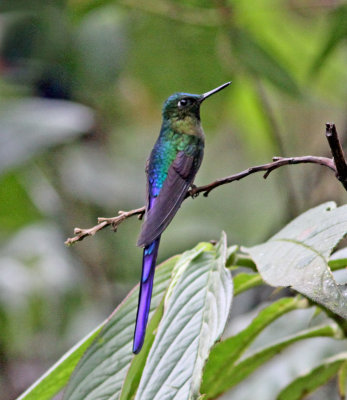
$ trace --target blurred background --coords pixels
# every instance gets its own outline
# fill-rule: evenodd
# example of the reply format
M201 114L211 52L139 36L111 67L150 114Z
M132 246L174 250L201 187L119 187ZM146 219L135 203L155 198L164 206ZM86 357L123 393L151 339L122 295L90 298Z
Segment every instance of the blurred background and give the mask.
M265 0L257 3L244 0L97 0L0 0L0 369L0 399L14 399L76 342L105 318L137 282L140 276L141 250L135 246L141 223L134 217L121 225L117 234L108 229L69 248L63 244L75 227L90 228L99 216L115 216L117 212L143 206L145 197L145 162L160 130L162 102L171 94L178 91L202 93L232 79L232 86L205 102L200 113L206 135L205 158L195 183L201 185L257 164L269 162L273 156L331 155L324 134L326 121L335 122L342 141L347 142L346 100L347 96L347 4L342 0ZM186 201L163 237L159 261L190 248L199 241L219 238L221 230L226 230L230 244L252 245L265 240L292 218L316 204L329 200L342 204L345 200L345 191L328 169L314 165L300 165L283 168L272 173L266 181L258 174L215 190L208 196ZM253 305L246 301L240 312Z

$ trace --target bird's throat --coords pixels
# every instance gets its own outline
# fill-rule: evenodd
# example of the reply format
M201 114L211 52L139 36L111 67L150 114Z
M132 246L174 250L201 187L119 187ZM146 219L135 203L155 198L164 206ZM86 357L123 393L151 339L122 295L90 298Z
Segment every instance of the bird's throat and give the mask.
M186 134L198 137L203 139L204 137L204 133L199 119L189 116L184 117L186 118L171 118L170 121L171 129L176 132L179 133Z

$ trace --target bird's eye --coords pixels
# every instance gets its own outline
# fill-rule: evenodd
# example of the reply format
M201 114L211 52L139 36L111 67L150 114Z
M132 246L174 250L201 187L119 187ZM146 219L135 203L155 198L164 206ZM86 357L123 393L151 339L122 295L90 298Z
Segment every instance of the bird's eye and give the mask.
M182 99L178 102L178 105L179 107L183 107L187 105L188 103L188 99Z

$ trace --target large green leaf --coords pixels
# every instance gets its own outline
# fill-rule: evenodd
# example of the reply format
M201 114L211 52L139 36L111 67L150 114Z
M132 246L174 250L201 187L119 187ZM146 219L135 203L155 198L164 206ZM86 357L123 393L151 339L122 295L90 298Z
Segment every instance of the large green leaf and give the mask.
M133 358L124 381L122 386L121 393L119 399L124 400L132 399L134 396L138 387L147 358L150 349L153 343L155 336L156 330L161 319L163 314L164 306L164 296L161 302L154 314L147 327L146 332L146 339L140 353L135 357Z
M228 383L225 380L225 376L231 375L230 371L234 370L234 365L258 334L272 322L284 314L293 310L307 307L308 303L306 299L297 298L283 298L271 304L260 312L249 325L248 327L236 335L216 344L212 350L204 369L203 380L201 387L201 392L211 394L221 393L223 389L228 387Z
M215 375L215 382L210 382L213 384L204 386L205 391L202 388L202 393L205 393L207 399L212 399L233 387L249 376L252 373L259 367L273 357L278 354L290 345L298 341L305 339L322 336L327 337L341 338L342 334L337 325L325 325L323 326L315 327L298 333L287 338L268 347L262 349L245 359L220 371L219 375Z
M162 300L150 322L147 327L146 338L141 352L135 357L133 359L122 386L120 400L127 400L134 397L139 384L149 351L153 343L157 327L162 317L164 308L164 303L170 296L178 280L182 273L198 255L205 251L213 249L212 245L208 243L200 243L194 248L182 254L182 255L177 262L172 272L172 277L171 282L165 296Z
M132 348L132 344L138 298L138 285L111 316L98 337L88 349L78 365L66 389L64 398L71 400L83 399L84 400L100 398L110 398L115 399L119 398L122 385L133 357ZM161 301L168 286L172 270L179 257L173 257L161 265L156 271L151 306L150 319ZM150 340L149 334L146 340Z
M248 249L257 266L258 270L265 282L273 286L289 286L346 319L347 317L347 287L336 283L328 266L328 259L332 251L338 243L347 233L347 205L337 208L334 202L328 202L310 210L298 217L265 243Z
M338 374L339 370L346 365L347 357L347 353L343 353L326 360L321 364L306 374L297 378L293 381L280 392L276 400L301 400L310 393L326 383L333 377Z
M176 269L176 273L180 275L167 302L165 312L147 360L136 396L137 400L152 400L168 398L176 398L182 400L198 397L203 367L211 347L221 336L227 320L232 300L232 282L230 272L225 268L226 256L226 238L224 233L216 249L203 253L182 271Z
M70 350L40 378L20 396L17 400L46 400L50 399L63 388L66 384L78 362L88 347L96 337L105 323L104 322L92 332L79 342Z
M128 339L129 345L123 349L122 339L124 339L124 333L128 332L133 329L138 295L138 285L121 304L116 309L111 316L70 350L49 370L25 392L20 396L18 400L47 400L64 388L70 378L75 367L77 366L76 370L69 384L65 396L70 399L69 394L75 391L75 386L84 378L82 374L86 369L98 373L97 363L102 361L102 356L110 355L116 352L123 354L118 363L114 361L113 365L115 370L125 368L121 373L125 378L126 368L129 364L132 357L130 345L132 338L132 334L130 334ZM175 256L158 266L156 272L151 311L150 316L153 315L153 310L158 306L169 283L172 270L180 256ZM102 378L107 379L107 367L109 367L110 356L103 365L105 374ZM113 332L114 336L110 342L108 342L108 335ZM121 377L119 384L118 394L123 380ZM77 365L83 355L80 365ZM85 361L91 359L90 364ZM94 376L94 383L97 381ZM101 334L95 341L99 333ZM88 383L85 383L89 388Z

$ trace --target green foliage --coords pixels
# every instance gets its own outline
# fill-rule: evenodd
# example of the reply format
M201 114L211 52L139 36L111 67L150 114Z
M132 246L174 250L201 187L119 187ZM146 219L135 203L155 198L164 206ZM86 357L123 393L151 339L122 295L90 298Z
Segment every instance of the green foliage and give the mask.
M338 285L335 280L328 266L328 260L331 252L346 234L347 228L347 205L337 208L333 202L323 204L304 213L289 224L265 243L249 249L249 253L257 265L258 270L266 282L273 286L289 286L342 317L347 319L347 285Z
M145 366L149 351L153 343L155 337L155 333L159 323L163 315L164 305L164 296L151 320L149 321L147 329L148 334L147 336L148 338L144 344L138 357L134 357L132 360L125 379L122 386L122 392L121 390L120 400L124 399L133 398L135 394L139 384L141 378L142 372Z
M40 214L32 202L24 188L18 180L18 177L12 174L5 174L0 179L0 195L2 203L0 211L0 221L1 229L0 231L2 235L10 232L24 225L37 220L41 218Z
M120 396L122 385L133 357L132 350L132 333L135 322L137 301L138 299L138 285L112 315L99 336L88 349L71 379L65 393L65 399L93 399L106 396ZM177 256L162 264L155 277L151 308L149 319L153 316L154 310L160 303L165 292L172 269L177 261ZM151 341L151 336L147 334L146 341Z
M182 271L175 269L180 277L167 301L166 309L144 369L138 390L135 399L157 399L178 397L183 398L194 398L198 397L203 367L212 346L222 335L229 313L232 297L232 283L229 271L225 269L226 255L226 238L224 233L221 240L215 249L202 253Z
M327 60L336 47L340 45L342 41L345 41L347 37L347 26L346 22L347 14L347 4L342 4L334 10L331 14L329 18L329 31L324 40L322 49L314 61L311 72L314 74L318 73L324 65Z
M277 400L299 400L306 396L338 374L342 384L339 386L341 399L345 398L346 377L345 375L347 355L345 352L336 356L326 360L320 365L303 376L297 378L279 393ZM342 380L340 377L344 375Z
M261 285L264 283L260 275L261 274L247 273L240 273L235 276L234 281L234 294L235 296L243 292L256 286Z
M333 278L328 266L328 256L347 231L347 226L344 222L347 218L346 207L335 208L334 203L327 203L308 211L294 220L264 244L248 249L249 253L254 259L258 273L243 272L237 264L255 266L234 246L227 248L225 233L217 245L202 243L191 250L169 260L157 268L149 324L143 350L135 357L131 352L131 347L138 293L137 286L103 325L93 332L68 353L19 399L48 399L66 384L67 379L71 376L65 392L64 399L74 400L103 398L108 399L154 399L178 397L182 399L197 398L201 395L207 399L213 399L242 382L265 363L295 343L318 337L325 337L339 340L346 339L343 319L338 319L338 314L343 314L340 303L331 304L326 299L336 296L337 286L329 284ZM296 281L285 283L300 293L306 284L311 290L304 295L316 294L315 299L337 314L336 320L341 326L327 317L324 322L296 332L248 354L247 350L263 331L285 315L312 307L309 300L299 294L293 297L282 297L260 310L251 322L237 334L225 339L221 337L226 327L233 297L265 283L268 279L269 267L279 270L271 282L272 286L279 287L283 285L283 274L290 277L295 271ZM322 363L303 376L296 378L278 395L278 399L295 400L325 384L331 377L338 376L339 393L344 393L346 380L346 354L339 354ZM344 259L332 262L335 270L345 267ZM283 242L297 247L283 250ZM312 281L312 268L317 279ZM72 375L72 369L80 358L79 362ZM236 275L232 281L230 270ZM307 272L304 277L299 271ZM324 299L321 295L324 286Z
M233 385L229 385L231 377L235 374L236 363L243 353L260 332L268 326L272 322L284 314L298 308L307 306L307 301L296 298L283 298L261 311L248 327L237 335L227 339L216 345L212 351L205 367L201 391L209 396L215 396L222 393Z
M65 387L71 375L84 353L92 343L99 333L104 324L102 324L78 343L59 360L37 381L26 391L17 400L33 400L37 399L44 400L48 400L54 397L61 389Z
M274 55L263 48L248 32L236 29L232 29L230 33L231 41L236 59L242 64L243 68L256 78L263 78L270 81L270 82L281 90L295 96L299 95L299 89L294 79L285 67L281 65Z
M311 338L324 336L328 337L337 338L341 337L340 333L335 326L327 325L313 328L297 333L291 337L287 338L280 342L259 351L234 365L228 365L228 368L221 371L216 371L215 377L219 377L210 385L204 386L201 389L208 399L214 399L227 390L238 384L263 364L278 354L290 345L298 341ZM321 383L325 383L324 379Z

